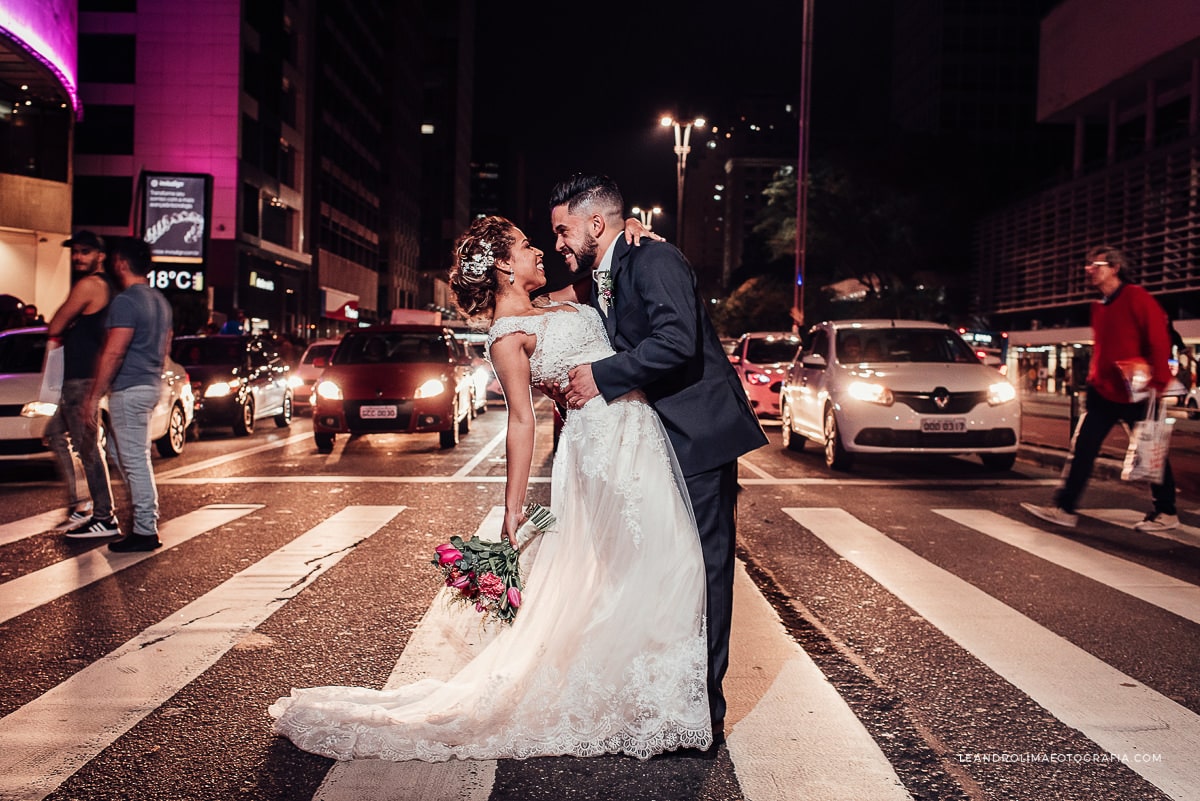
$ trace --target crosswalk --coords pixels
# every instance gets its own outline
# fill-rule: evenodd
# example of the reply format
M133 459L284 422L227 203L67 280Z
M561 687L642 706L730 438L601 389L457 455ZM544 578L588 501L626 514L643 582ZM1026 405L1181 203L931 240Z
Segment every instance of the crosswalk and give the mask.
M345 505L300 534L0 718L0 799L44 799L206 671L267 619L302 594L336 606L338 599L323 597L322 575L413 507L394 505ZM845 508L784 506L790 536L828 548L1002 681L1028 698L1050 717L1087 738L1099 753L1122 755L1124 764L1165 798L1200 800L1200 715L884 533ZM914 797L873 730L795 640L746 571L738 566L729 677L728 762L739 798L756 801L783 799L909 801ZM929 508L929 521L1001 545L1178 618L1182 627L1200 625L1200 586L1015 518L984 509ZM165 546L156 552L114 554L97 547L0 582L0 648L15 648L2 625L86 588L115 580L138 563L168 557L178 546L264 511L264 503L214 503L163 521L159 532ZM361 762L335 763L311 798L321 801L491 799L501 771L497 762L453 762L440 764ZM452 673L494 635L435 597L390 673L377 680L388 687ZM41 535L63 516L57 508L0 525L0 549ZM1141 516L1129 509L1095 509L1084 512L1105 525L1129 528ZM502 510L494 507L470 523L489 539L499 527ZM1186 525L1169 536L1175 544L1200 545L1200 529ZM262 742L274 739L264 727Z

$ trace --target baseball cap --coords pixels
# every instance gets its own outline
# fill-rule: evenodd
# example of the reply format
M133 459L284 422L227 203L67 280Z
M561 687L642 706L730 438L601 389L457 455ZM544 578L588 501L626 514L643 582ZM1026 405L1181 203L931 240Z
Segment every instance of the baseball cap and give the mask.
M102 251L106 250L105 242L100 236L89 230L79 230L70 238L63 242L63 247L70 247L74 245L81 245Z

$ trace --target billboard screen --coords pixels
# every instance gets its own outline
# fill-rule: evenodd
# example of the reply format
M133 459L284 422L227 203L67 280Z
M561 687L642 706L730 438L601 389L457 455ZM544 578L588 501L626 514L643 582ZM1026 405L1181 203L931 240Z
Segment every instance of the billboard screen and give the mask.
M145 173L142 179L142 237L150 247L152 260L157 266L151 284L161 289L169 288L201 290L204 285L203 276L211 208L212 176L204 174ZM167 269L176 264L183 269Z

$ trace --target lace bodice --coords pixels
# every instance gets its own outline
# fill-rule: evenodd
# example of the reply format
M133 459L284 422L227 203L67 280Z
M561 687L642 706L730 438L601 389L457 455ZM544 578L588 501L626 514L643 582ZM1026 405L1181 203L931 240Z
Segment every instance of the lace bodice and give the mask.
M487 343L489 359L491 344L502 336L518 332L529 334L537 338L535 349L530 358L531 379L534 384L550 381L563 385L567 382L569 369L580 364L597 361L614 353L598 312L592 307L574 303L558 304L577 310L558 309L535 315L502 317L494 321L489 331Z

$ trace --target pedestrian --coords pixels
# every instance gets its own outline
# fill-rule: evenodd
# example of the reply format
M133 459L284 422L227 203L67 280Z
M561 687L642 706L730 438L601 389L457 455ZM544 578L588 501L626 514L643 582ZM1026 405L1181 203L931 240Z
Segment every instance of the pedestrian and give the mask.
M1021 503L1027 511L1048 522L1073 528L1077 523L1076 509L1106 436L1118 422L1130 427L1147 416L1150 400L1136 399L1122 364L1141 359L1148 365L1147 383L1159 402L1172 377L1168 366L1171 347L1166 312L1144 288L1127 282L1127 259L1121 251L1107 245L1090 250L1084 269L1088 280L1103 297L1092 305L1091 320L1094 345L1086 382L1086 411L1078 422L1062 477L1050 507ZM1169 459L1161 483L1150 485L1154 508L1134 528L1144 532L1161 532L1177 528L1176 491Z
M1063 362L1060 358L1055 369L1055 392L1058 394L1065 394L1067 389L1066 384L1066 370Z
M48 330L50 348L63 347L63 382L60 402L46 432L52 450L56 456L68 495L68 517L59 527L68 527L64 535L69 539L83 539L114 536L120 533L114 510L108 466L104 451L100 445L98 418L85 416L85 401L93 388L99 352L106 332L105 323L108 307L115 293L113 285L105 270L106 254L104 240L91 231L80 230L62 244L69 248L73 283L67 298L51 318ZM75 454L82 468L90 498L80 498Z
M642 390L664 423L684 475L699 532L706 570L708 646L708 692L714 748L724 740L725 701L721 686L727 669L733 591L738 457L768 442L708 315L707 305L698 293L696 276L682 253L670 243L649 241L634 249L623 235L623 198L615 182L604 175L575 175L554 187L549 205L556 246L573 273L593 276L586 301L599 311L615 354L572 369L566 400L576 410L599 394L609 403L635 390ZM578 290L588 283L582 280L568 289Z
M129 492L132 509L131 533L120 540L109 543L109 549L117 552L153 550L161 545L158 535L158 498L150 459L150 419L159 398L161 377L172 330L172 313L170 305L159 291L149 286L147 276L151 268L149 247L139 239L124 237L112 242L108 254L110 270L123 290L110 304L107 322L107 334L100 354L95 381L86 401L85 412L94 417L101 397L107 392L109 413L117 456Z
M221 334L230 334L234 335L248 333L247 320L244 310L240 309L235 309L234 314L230 316L222 326L219 332Z

